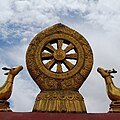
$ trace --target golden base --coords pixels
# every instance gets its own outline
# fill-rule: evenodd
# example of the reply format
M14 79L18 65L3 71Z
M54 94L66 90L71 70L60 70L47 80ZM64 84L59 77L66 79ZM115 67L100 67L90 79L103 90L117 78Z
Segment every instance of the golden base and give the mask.
M12 112L12 111L9 106L9 102L8 102L5 100L0 100L0 112Z
M109 112L112 113L120 113L120 101L112 101L110 105L110 107Z
M36 99L35 104L33 110L34 111L50 112L72 112L83 113L87 113L83 98L81 94L79 92L75 91L65 91L59 90L61 91L44 91L39 93Z

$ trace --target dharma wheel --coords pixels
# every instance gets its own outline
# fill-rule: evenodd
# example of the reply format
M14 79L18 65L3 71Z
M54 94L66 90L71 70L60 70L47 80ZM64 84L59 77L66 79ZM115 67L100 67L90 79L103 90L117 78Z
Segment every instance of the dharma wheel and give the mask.
M85 38L82 35L66 26L62 24L57 24L42 31L35 36L29 45L26 55L26 60L27 68L31 76L41 90L36 99L33 109L33 111L55 112L77 112L86 113L86 109L82 95L77 91L86 79L90 72L92 68L93 62L93 56L91 48L89 44Z

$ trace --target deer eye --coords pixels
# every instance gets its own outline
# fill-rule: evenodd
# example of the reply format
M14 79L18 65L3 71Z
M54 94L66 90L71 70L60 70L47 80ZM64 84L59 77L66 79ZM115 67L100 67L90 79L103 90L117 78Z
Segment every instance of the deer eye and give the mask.
M12 69L15 70L15 68Z
M108 72L106 69L105 72Z

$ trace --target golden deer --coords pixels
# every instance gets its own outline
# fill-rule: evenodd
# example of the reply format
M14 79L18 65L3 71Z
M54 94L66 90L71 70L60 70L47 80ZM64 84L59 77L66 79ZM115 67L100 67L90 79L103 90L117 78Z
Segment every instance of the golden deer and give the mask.
M97 70L105 80L107 93L109 98L111 99L109 100L115 101L120 100L120 88L117 88L114 84L112 78L115 78L110 74L113 73L117 73L117 71L113 69L114 70L105 70L102 68L98 68Z
M8 75L6 80L2 87L0 87L0 100L8 100L10 98L12 91L13 84L14 78L23 68L22 66L16 66L18 67L9 68L5 67L1 68L4 70L8 70L8 72L4 74L7 75Z

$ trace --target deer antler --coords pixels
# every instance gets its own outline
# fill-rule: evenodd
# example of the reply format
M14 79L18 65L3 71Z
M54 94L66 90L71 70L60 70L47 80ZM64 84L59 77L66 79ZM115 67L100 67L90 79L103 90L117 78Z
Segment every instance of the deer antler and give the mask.
M109 70L109 73L117 73L117 72L113 67L113 70Z

